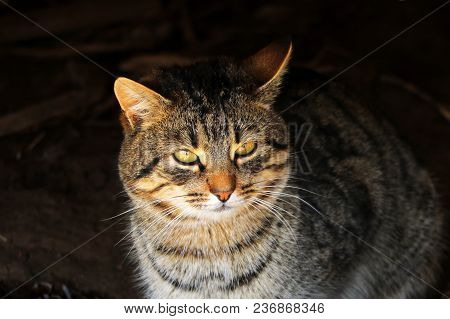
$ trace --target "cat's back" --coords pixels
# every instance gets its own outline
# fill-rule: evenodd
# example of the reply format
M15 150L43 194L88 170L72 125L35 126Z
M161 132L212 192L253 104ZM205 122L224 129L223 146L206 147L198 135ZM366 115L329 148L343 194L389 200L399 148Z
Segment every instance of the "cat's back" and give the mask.
M293 68L277 106L278 110L289 124L292 148L292 184L299 188L296 194L305 200L302 211L302 222L307 225L303 231L309 230L316 241L313 249L326 251L330 256L340 255L334 260L337 273L343 274L335 281L342 284L341 289L337 289L337 296L401 297L406 296L417 296L421 293L432 288L441 253L443 216L433 184L426 170L419 164L406 144L402 142L393 128L383 119L375 116L362 104L350 96L345 89L333 83L323 84L326 80L311 71Z

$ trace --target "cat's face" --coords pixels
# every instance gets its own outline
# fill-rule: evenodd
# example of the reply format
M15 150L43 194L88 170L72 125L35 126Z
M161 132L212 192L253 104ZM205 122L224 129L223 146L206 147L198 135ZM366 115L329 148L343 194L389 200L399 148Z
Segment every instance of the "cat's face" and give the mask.
M265 86L262 90L260 85L255 85L254 78L248 76L248 72L230 62L208 63L161 73L160 83L167 86L164 96L130 80L120 79L116 82L116 93L124 111L123 124L126 132L119 161L121 177L127 191L137 206L145 207L157 207L165 212L170 212L176 209L184 214L204 218L219 218L232 215L237 210L263 203L273 197L273 192L284 185L288 177L288 137L284 122L272 109L270 104L277 93L278 79L273 76L264 81ZM284 67L286 56L277 70Z

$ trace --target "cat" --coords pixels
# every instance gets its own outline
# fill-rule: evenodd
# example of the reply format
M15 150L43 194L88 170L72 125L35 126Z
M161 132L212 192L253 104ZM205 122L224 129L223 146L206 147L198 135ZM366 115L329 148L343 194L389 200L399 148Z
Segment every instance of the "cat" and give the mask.
M442 252L443 214L431 179L387 122L373 115L333 82L302 100L322 79L313 72L303 69L287 70L292 50L291 40L281 40L272 43L247 59L220 58L150 71L139 83L126 78L118 78L113 88L122 110L121 121L124 137L119 157L119 174L132 205L129 217L133 260L137 261L137 275L145 297L152 298L389 298L422 297L433 292ZM297 143L291 130L311 126L310 134Z

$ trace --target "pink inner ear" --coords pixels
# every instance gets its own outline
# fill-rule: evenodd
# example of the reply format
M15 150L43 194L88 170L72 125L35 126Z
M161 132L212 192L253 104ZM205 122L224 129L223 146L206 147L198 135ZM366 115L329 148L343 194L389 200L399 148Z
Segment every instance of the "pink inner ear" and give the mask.
M255 78L260 86L265 84L271 81L275 78L281 75L289 59L292 47L292 44L290 40L283 40L281 41L273 42L252 56L246 59L243 63L245 70Z

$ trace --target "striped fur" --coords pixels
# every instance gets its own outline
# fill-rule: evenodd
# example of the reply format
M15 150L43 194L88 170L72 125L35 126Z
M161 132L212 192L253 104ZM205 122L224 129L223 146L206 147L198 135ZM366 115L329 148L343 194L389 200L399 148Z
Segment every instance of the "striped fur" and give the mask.
M279 111L302 96L321 78L306 70L292 70L281 92L278 81L264 87L265 93L254 93L257 88L248 73L232 60L216 60L159 72L160 94L173 102L165 117L157 122L131 128L123 120L125 135L119 159L120 176L134 208L130 216L130 234L134 259L138 264L138 275L146 298L264 298L417 297L433 291L441 253L442 214L433 185L428 175L386 122L375 117L336 86L331 85L284 112ZM237 184L228 210L216 211L208 208L212 200L207 184L208 176L213 171L231 172L236 175ZM194 149L205 162L194 167L182 167L173 161L172 154L182 148ZM313 129L302 150L288 132L287 123L300 128L303 123L312 124ZM233 148L246 140L256 141L258 146L254 154L242 160L233 157ZM298 155L303 150L312 168L312 174L303 174L296 163L303 160ZM268 105L267 96L278 96L273 105ZM152 82L143 80L142 84L152 87Z

